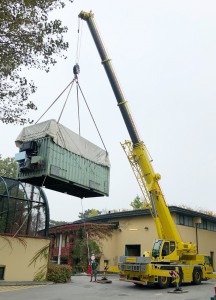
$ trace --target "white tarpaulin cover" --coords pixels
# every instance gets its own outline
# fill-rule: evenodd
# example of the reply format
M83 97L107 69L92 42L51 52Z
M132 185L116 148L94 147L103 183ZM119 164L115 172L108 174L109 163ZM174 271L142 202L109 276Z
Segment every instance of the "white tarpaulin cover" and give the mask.
M56 120L53 119L43 122L23 128L23 129L17 138L15 143L18 148L24 141L31 141L48 136L52 137L53 141L60 146L72 152L101 165L110 166L109 158L107 152L84 138L75 133L66 127L56 122Z

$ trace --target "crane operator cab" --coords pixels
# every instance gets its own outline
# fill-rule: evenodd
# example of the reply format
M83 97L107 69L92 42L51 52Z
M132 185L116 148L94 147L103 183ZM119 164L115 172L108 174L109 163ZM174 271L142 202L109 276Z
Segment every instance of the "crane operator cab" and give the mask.
M161 240L156 240L153 246L152 253L152 259L153 257L156 261L169 260L178 260L179 258L179 256L177 254L176 243L175 241Z

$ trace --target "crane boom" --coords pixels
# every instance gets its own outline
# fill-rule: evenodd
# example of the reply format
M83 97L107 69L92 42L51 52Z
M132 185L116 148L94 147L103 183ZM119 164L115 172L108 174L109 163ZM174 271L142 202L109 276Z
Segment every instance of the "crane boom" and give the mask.
M161 190L158 181L160 179L160 175L155 173L151 164L147 149L140 138L127 103L112 65L111 60L108 56L95 22L93 13L81 11L79 17L87 22L89 28L107 75L113 91L126 126L132 142L132 158L135 164L137 164L142 177L143 178L147 189L149 193L149 197L159 239L160 238L164 238L181 242L181 239L175 225L165 201Z
M120 257L120 262L118 266L120 270L122 278L119 280L142 284L156 283L162 288L168 287L170 282L170 272L176 271L179 275L177 281L192 282L196 284L200 284L202 280L206 280L210 278L216 278L212 267L208 261L207 256L198 254L196 245L189 242L183 242L178 232L166 203L158 181L160 180L160 175L155 173L146 147L139 136L136 127L110 60L104 46L95 23L93 13L82 11L78 16L87 22L89 28L97 48L107 75L114 93L123 118L131 139L131 141L127 141L122 145L134 172L141 190L146 192L150 208L151 213L155 222L159 240L156 240L148 258L145 253L142 257L124 256Z
M121 88L112 66L111 61L108 56L97 28L94 21L94 15L91 13L87 13L82 11L79 15L80 18L86 20L93 38L101 59L101 61L104 67L109 80L116 98L119 107L133 144L136 144L140 142L140 138L137 131L130 112L126 102Z

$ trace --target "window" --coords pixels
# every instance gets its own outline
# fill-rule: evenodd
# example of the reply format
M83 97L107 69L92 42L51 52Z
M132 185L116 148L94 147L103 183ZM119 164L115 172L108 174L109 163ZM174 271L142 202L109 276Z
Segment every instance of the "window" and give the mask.
M172 253L175 249L175 242L174 241L170 241L170 253Z
M62 247L66 247L67 246L68 236L63 234L62 237Z
M184 222L184 217L185 216L181 215L179 217L179 224L181 225L185 225Z
M176 224L180 225L193 227L193 218L189 216L179 214L179 216L177 213L176 218Z
M4 279L5 267L6 266L0 266L0 280L3 280Z
M59 243L59 237L57 236L55 236L55 240L54 243L55 247L58 247Z
M162 251L162 256L166 256L169 255L169 242L164 242L163 248Z
M185 215L177 214L176 217L176 224L185 226L194 227L194 221L192 217ZM202 219L202 221L201 223L197 223L197 228L207 230L216 232L216 223L210 222Z
M202 219L203 229L207 230L207 221L203 220Z

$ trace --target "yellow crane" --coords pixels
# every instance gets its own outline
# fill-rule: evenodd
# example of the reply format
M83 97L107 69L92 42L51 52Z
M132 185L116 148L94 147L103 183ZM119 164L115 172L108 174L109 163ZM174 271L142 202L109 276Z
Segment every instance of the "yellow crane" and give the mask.
M81 11L79 17L87 22L90 31L100 56L103 65L110 83L129 134L132 141L126 141L122 145L150 210L156 226L158 237L153 246L150 257L129 257L125 256L120 258L119 268L121 273L121 280L128 281L140 284L157 283L161 288L165 288L170 284L171 280L172 274L177 271L180 282L193 282L196 284L200 284L202 280L206 280L210 278L216 278L207 256L197 254L197 249L196 244L182 241L165 200L159 184L161 176L154 172L146 146L140 138L128 106L112 65L110 58L108 56L95 22L93 13Z

